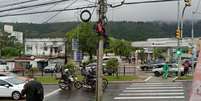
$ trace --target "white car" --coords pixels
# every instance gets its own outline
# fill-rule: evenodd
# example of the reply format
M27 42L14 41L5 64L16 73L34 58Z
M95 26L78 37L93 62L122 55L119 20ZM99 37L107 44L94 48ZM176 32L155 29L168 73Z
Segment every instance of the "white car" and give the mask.
M24 86L26 82L25 80L22 80L16 77L10 76L3 76L1 77L0 78L0 97L11 97L15 100L19 100L21 97L21 91L22 91Z
M154 75L158 77L162 75L163 73L163 65L165 64L162 64L154 66L154 69L153 67L152 71L154 74ZM178 70L179 70L176 64L169 64L169 74L174 74L172 75L176 74L177 75L178 74ZM182 66L180 69L181 75L184 75L184 69Z
M49 65L44 68L44 72L47 73L52 73L56 71L56 64L51 64Z

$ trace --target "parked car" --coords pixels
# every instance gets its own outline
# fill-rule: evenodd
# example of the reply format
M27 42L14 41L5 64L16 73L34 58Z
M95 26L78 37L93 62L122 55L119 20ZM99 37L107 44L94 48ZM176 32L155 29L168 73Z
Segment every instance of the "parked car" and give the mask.
M150 71L155 67L158 65L161 65L163 63L160 63L156 64L149 64L141 65L140 68L142 71Z
M51 73L56 72L56 64L51 64L49 65L44 68L44 72L47 73Z
M0 77L0 97L12 97L12 99L17 100L19 100L21 97L21 92L23 88L23 87L25 84L27 82L16 77L10 76L4 76Z
M89 71L89 69L94 68L98 67L97 66L97 63L90 63L92 64L88 64L86 67L86 70ZM105 66L106 66L106 65L105 61L102 65L103 67L103 74L108 74L112 72L112 71L107 70Z
M22 80L29 81L34 79L32 78L31 78L19 76L11 72L0 72L0 77L11 76L16 77Z
M154 74L154 75L158 77L162 75L163 73L163 68L164 62L163 64L157 65L152 69L152 71ZM174 74L178 75L178 70L179 70L177 66L177 64L169 64L169 74L175 75ZM184 69L182 66L180 69L181 75L184 75Z

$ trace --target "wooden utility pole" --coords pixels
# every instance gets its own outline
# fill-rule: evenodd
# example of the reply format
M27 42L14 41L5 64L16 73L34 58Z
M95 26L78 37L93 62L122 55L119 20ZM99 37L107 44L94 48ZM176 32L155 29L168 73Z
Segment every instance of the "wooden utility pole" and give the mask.
M103 32L100 30L98 32L100 35L99 45L98 54L98 63L97 72L97 76L96 91L96 101L102 101L103 92L102 83L102 71L103 55L104 53L103 52L104 36L104 30ZM100 25L99 28L100 29L104 29L104 19L106 15L107 7L106 0L98 0L98 9L97 11L99 19L98 20L98 24Z

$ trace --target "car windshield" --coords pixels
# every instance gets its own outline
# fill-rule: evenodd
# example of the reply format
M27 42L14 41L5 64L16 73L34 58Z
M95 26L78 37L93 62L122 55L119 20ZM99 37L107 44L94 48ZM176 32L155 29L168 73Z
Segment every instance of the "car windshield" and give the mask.
M6 79L7 82L17 85L24 83L25 81L15 77L16 78L10 78Z

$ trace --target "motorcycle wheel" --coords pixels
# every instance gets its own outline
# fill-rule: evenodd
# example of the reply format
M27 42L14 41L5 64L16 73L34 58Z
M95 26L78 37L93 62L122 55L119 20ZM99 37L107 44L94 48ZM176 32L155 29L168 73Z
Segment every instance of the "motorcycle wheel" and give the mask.
M69 87L63 82L59 82L58 84L60 89L65 90L67 89L65 88Z
M75 81L74 83L74 87L78 89L82 88L82 83L79 81Z

